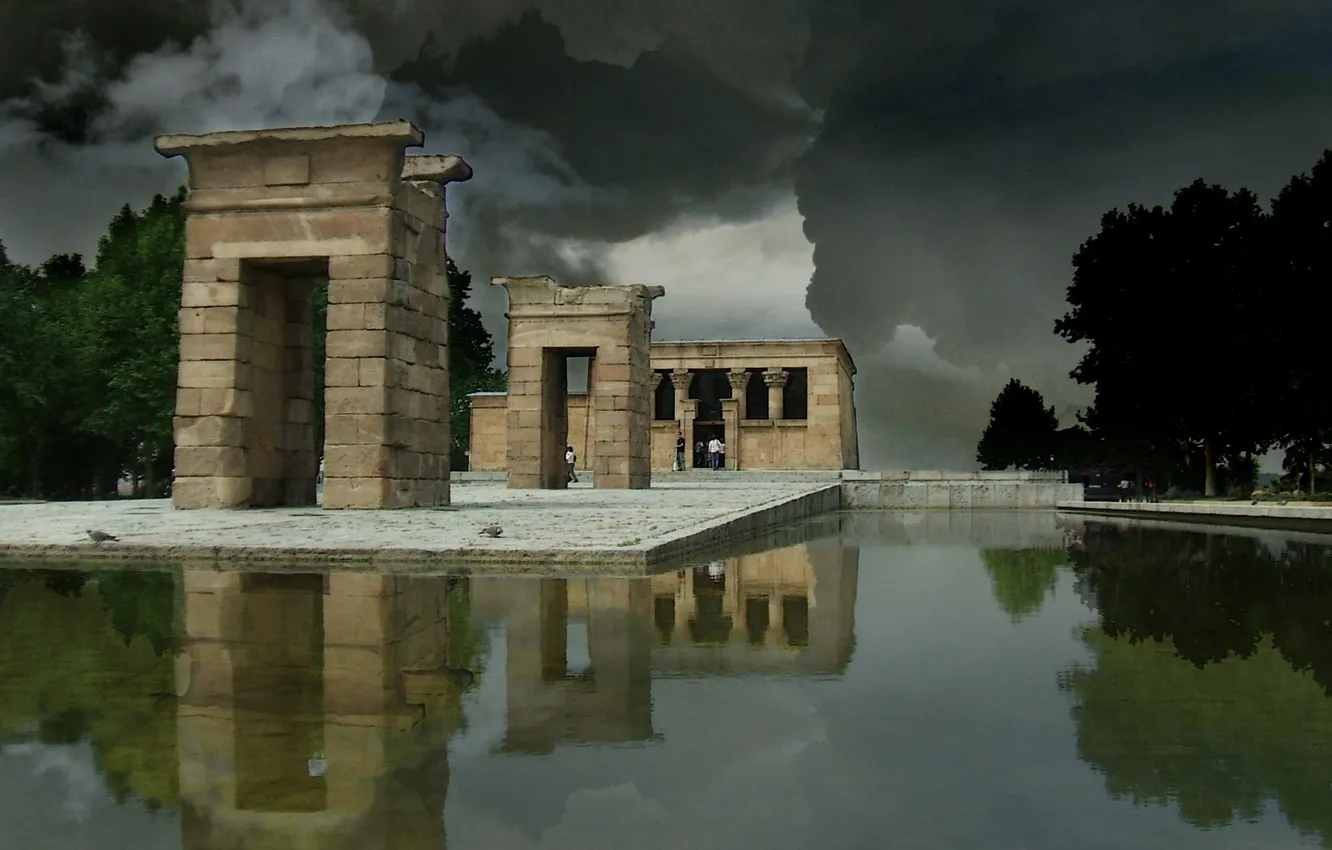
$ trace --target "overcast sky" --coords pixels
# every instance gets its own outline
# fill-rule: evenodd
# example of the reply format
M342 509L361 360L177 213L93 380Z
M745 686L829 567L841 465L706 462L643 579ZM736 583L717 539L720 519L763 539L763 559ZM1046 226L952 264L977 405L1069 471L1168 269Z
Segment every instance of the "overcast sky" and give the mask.
M13 258L32 263L55 251L93 252L97 237L120 204L138 204L183 180L182 165L155 156L149 139L156 133L409 118L426 128L428 150L463 153L478 176L451 191L450 251L478 280L476 301L493 333L503 339L503 300L483 282L495 274L549 273L568 283L662 283L668 295L657 304L658 338L840 336L857 362L862 457L866 466L969 468L991 398L1010 376L1041 389L1067 419L1090 395L1066 377L1080 352L1053 335L1077 245L1095 232L1101 213L1129 202L1167 203L1173 190L1199 177L1271 195L1332 145L1332 7L1322 0L1219 0L1197 5L1129 0L952 2L913 0L322 0L126 0L115 5L53 0L33 10L0 9L0 236ZM1168 347L1168 333L1143 316L1143 332Z

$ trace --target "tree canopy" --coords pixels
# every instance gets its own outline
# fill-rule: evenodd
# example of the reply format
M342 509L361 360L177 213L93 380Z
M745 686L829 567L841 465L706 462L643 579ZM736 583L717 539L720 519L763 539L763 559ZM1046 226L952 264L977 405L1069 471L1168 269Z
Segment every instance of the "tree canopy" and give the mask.
M57 254L34 268L12 262L0 241L0 495L45 498L103 498L116 494L118 481L132 476L138 495L165 496L173 463L172 420L175 406L181 273L183 258L185 189L170 197L157 196L142 210L124 206L101 237L92 269L77 255ZM472 278L449 260L447 270L451 294L448 310L452 404L452 462L457 469L464 463L470 424L468 392L504 389L505 376L493 366L493 342L476 311L468 305ZM317 282L314 295L317 408L322 413L322 372L326 286Z
M978 445L977 459L984 470L1001 470L1013 467L1020 469L1046 469L1053 465L1057 451L1056 436L1058 429L1058 418L1053 407L1046 407L1041 393L1013 378L1001 391L991 406L989 422Z
M1255 194L1197 180L1175 192L1169 206L1131 204L1103 215L1099 230L1074 253L1067 312L1055 322L1054 332L1083 350L1071 377L1095 389L1094 402L1080 417L1088 433L1052 435L1045 421L1009 419L1013 432L1004 445L1042 445L1039 457L1057 465L1107 463L1140 468L1165 482L1218 495L1226 482L1241 489L1251 488L1255 456L1277 446L1305 458L1296 464L1307 489L1316 489L1316 473L1332 440L1332 373L1320 364L1319 334L1332 301L1332 151L1326 151L1310 173L1294 176L1265 210ZM1019 464L985 440L996 423L994 415L978 450L981 462ZM994 405L1015 393L1010 382Z

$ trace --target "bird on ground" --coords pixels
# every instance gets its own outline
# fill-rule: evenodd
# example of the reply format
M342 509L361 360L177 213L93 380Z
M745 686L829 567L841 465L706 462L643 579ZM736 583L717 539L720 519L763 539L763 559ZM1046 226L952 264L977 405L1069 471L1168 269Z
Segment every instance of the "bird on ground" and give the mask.
M119 538L115 536L99 530L86 530L86 533L92 542L97 543L108 542L106 541L118 542Z
M502 527L497 524L492 524L481 529L480 534L493 538L497 538L501 536L503 532Z

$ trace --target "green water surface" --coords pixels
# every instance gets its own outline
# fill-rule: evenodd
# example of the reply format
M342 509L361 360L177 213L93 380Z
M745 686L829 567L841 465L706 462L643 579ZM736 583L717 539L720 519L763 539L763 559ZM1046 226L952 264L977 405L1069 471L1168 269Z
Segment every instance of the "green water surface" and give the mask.
M125 571L0 568L0 848L524 848L719 848L1280 848L1332 846L1332 556L1318 538L1257 531L1190 532L1040 516L988 521L858 514L817 540L646 579L251 574L179 567Z

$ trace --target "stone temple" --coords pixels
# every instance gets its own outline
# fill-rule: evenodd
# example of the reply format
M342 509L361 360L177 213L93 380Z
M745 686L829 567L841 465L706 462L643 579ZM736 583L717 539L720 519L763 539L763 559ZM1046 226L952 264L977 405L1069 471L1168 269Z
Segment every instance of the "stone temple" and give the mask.
M155 141L162 156L184 156L190 170L180 324L181 337L175 433L174 504L180 508L315 505L321 435L325 463L324 506L330 508L389 508L449 504L449 392L445 255L445 184L471 178L471 168L457 156L406 156L405 149L423 144L422 130L405 122L164 136ZM325 420L316 423L311 292L318 280L328 280Z
M854 396L855 365L841 340L816 340L786 340L650 342L648 350L648 379L652 400L645 432L650 432L650 466L655 471L671 471L677 435L683 435L687 445L685 468L707 467L710 458L694 449L716 436L726 445L725 462L727 469L839 470L860 468ZM614 386L606 386L600 362L591 358L586 365L576 364L573 369L586 369L586 391L568 394L563 427L582 467L595 472L599 483L605 467L606 433L602 428L607 408L617 405ZM511 393L478 393L471 395L470 468L477 471L507 469L513 478L511 430L517 404Z
M183 156L189 169L176 412L173 504L180 509L315 505L322 457L324 508L441 507L450 503L450 411L447 326L446 185L471 179L472 169L457 155L407 155L425 142L423 132L409 122L159 136L155 148L165 157ZM600 489L650 488L653 470L671 469L678 433L691 447L715 437L725 440L727 468L855 469L859 464L853 397L854 364L839 340L744 342L653 343L652 302L665 294L656 286L567 287L541 276L496 278L508 294L508 394L473 396L472 469L506 469L509 488L565 488L565 449L573 445ZM315 292L328 282L323 421L316 417ZM587 392L570 394L569 373L574 362L585 362Z

